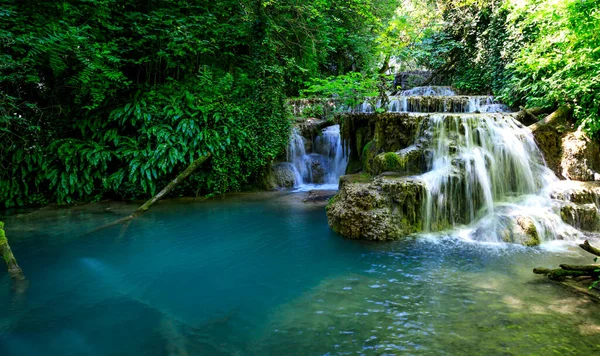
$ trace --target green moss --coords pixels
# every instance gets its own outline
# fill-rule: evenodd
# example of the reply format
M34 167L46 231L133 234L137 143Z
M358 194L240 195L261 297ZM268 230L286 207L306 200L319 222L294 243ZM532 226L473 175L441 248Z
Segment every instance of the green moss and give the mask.
M363 170L369 173L371 173L374 157L375 159L376 153L376 148L375 141L371 139L365 146L363 150L362 155Z
M333 197L329 198L328 202L326 206L326 210L329 210L332 204L336 203L339 199L339 192L337 195L336 193Z
M393 152L386 152L383 157L385 170L390 171L394 171L399 170L404 168L406 161L407 160L403 160L400 156Z

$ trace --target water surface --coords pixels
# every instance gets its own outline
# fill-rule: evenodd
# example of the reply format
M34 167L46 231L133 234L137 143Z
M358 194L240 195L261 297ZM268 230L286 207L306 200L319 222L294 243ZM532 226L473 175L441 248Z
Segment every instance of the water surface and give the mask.
M83 233L130 212L135 207L108 202L70 209L46 210L6 218L6 230L14 252L30 283L26 295L14 297L7 273L0 276L0 355L81 355L134 354L156 355L211 354L253 355L310 354L552 354L591 354L600 351L600 306L530 273L533 267L590 262L590 256L571 245L555 242L539 248L469 242L451 238L423 237L390 243L367 243L342 239L328 228L323 206L303 202L301 193L278 193L239 196L201 202L163 202L125 228L118 226L88 234Z

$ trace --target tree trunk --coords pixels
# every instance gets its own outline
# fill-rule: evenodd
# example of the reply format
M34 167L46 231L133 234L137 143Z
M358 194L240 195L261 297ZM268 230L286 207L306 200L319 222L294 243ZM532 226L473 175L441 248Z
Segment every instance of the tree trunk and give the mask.
M4 229L4 223L0 221L0 254L2 255L3 259L7 266L9 274L13 280L18 281L22 281L26 279L14 256L8 242Z
M584 243L579 245L581 248L588 252L597 256L600 256L600 249L597 248L590 245L588 240L584 240L586 241Z
M138 208L130 215L99 227L89 232L90 233L95 232L110 227L123 223L128 222L138 217L147 211L155 204L166 196L180 183L184 180L203 164L206 161L211 157L210 153L197 159L164 188L158 193ZM124 232L122 230L121 236Z
M190 175L206 161L212 155L208 154L197 159L172 181L162 190L141 206L132 214L134 218L143 214L157 202L166 196L180 183L184 180Z
M537 123L539 120L538 115L552 113L553 109L547 108L536 107L529 109L523 109L516 114L515 117L516 120L527 126Z

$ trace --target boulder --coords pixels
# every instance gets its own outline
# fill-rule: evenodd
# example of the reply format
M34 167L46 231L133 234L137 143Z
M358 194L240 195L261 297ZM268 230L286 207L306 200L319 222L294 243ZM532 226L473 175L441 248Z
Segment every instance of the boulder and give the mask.
M326 171L322 161L322 157L317 155L311 154L311 159L310 164L312 175L312 182L316 184L322 184L326 181L325 180Z
M400 172L406 174L415 174L422 173L424 164L423 155L421 148L415 145L412 145L396 152L392 152L382 153L374 157L368 166L367 172L372 175L378 175L384 172Z
M525 246L537 246L541 242L537 228L534 222L530 217L524 216L517 216L507 225L502 234L502 237L505 242L521 244Z
M373 180L368 176L361 174L343 176L340 180L340 189L337 195L332 198L327 206L328 221L333 230L347 238L371 240L393 240L403 237L421 230L421 202L425 193L423 183L417 180L398 177L381 176Z

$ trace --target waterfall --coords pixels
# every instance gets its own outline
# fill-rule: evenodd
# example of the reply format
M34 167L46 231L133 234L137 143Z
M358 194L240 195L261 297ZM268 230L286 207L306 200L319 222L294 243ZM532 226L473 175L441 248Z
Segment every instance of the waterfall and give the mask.
M563 222L555 209L546 187L558 180L552 171L546 167L541 153L536 145L531 131L524 127L511 116L499 114L432 114L417 140L422 143L424 138L429 143L425 153L427 164L427 172L415 177L425 184L425 198L422 205L423 231L439 231L458 226L467 226L461 231L467 238L491 242L508 241L517 224L522 229L534 228L540 241L547 241L577 235L577 231Z
M311 152L307 152L306 148L307 144L306 139L302 136L297 128L293 128L287 152L287 159L291 164L295 179L295 188L300 190L319 189L337 189L339 177L345 173L348 158L342 144L339 125L333 125L323 129L321 133L313 140L310 142Z

